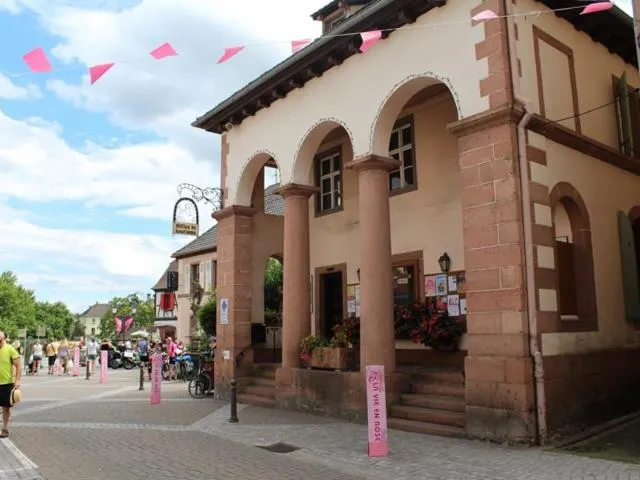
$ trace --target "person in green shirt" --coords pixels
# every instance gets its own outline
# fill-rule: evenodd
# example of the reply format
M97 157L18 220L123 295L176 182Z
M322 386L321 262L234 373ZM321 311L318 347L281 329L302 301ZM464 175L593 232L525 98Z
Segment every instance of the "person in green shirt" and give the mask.
M4 332L0 331L0 407L2 407L3 426L0 432L0 438L5 438L9 436L8 427L11 410L11 397L13 389L19 389L21 376L20 356L14 347L8 344Z

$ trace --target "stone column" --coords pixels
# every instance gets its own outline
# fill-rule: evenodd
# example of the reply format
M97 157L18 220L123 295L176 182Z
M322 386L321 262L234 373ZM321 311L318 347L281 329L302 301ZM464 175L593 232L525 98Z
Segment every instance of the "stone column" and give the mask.
M253 215L257 212L252 208L240 206L231 206L212 214L217 221L217 288L216 292L217 302L217 347L215 363L216 394L225 399L228 389L228 382L240 375L236 370L236 359L242 352L246 357L252 353L245 350L251 343L251 309L252 285ZM228 301L227 323L222 325L222 315L221 304L224 298ZM223 354L229 351L229 358L225 359Z
M362 372L369 365L384 365L386 375L395 372L395 337L393 321L393 291L389 201L389 170L396 168L399 162L392 158L369 155L358 158L345 166L358 172L360 236L360 289L361 333L360 360Z
M309 210L309 197L318 190L314 187L295 184L287 184L280 188L276 193L284 197L285 203L284 233L283 292L282 367L284 368L294 368L299 366L300 360L299 356L301 340L310 334L311 320L310 303L311 299L310 282Z
M449 129L458 137L467 295L467 356L465 360L466 428L470 436L501 441L529 442L536 436L533 366L530 354L525 276L524 237L517 137L517 122L524 112L508 107L502 107L450 124Z

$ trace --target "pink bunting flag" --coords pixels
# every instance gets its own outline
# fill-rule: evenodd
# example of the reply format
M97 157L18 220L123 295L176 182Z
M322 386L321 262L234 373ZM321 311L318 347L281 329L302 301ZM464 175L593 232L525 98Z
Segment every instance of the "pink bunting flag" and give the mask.
M90 80L90 84L92 85L111 69L115 64L113 63L109 63L103 64L93 66L89 68Z
M474 21L481 21L499 18L497 14L494 12L490 10L483 10L477 14L472 17L473 22Z
M581 15L600 12L608 10L614 7L616 5L612 2L598 2L587 5L580 14Z
M379 30L374 31L361 32L362 43L360 47L360 52L364 53L381 39L383 33Z
M114 319L116 334L120 333L122 329L122 319L121 321L120 317L116 316Z
M302 40L292 40L291 45L292 53L295 53L302 49L308 45L313 41L309 39L304 39Z
M124 328L124 332L127 332L130 328L133 322L133 318L131 317L127 317L125 321Z
M223 53L221 57L218 59L217 64L220 64L225 62L237 54L245 48L244 46L234 46L236 47L231 47L225 48Z
M177 56L177 53L171 45L167 42L164 43L149 53L151 56L157 60L172 56Z
M25 62L33 73L42 73L51 72L52 69L49 61L45 53L42 48L36 48L27 53L22 57Z

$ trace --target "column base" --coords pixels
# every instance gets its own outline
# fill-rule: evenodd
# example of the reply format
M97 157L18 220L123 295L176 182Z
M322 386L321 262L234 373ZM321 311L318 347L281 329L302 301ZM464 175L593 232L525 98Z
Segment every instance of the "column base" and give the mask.
M465 414L466 418L466 429L469 437L479 439L488 440L500 443L532 445L536 443L536 425L534 416L534 412L516 412L506 409L467 405Z

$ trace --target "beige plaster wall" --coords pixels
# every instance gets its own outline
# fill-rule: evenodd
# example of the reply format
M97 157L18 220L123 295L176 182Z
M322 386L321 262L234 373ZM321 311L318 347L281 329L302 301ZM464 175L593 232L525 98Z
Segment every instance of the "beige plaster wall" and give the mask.
M529 100L534 111L540 113L540 107L536 68L534 54L533 25L537 27L572 49L574 59L578 100L578 112L584 112L613 101L612 75L620 76L623 71L627 72L630 84L640 88L640 79L636 68L626 63L619 57L611 54L602 44L594 42L588 35L575 29L569 22L549 12L538 16L522 16L514 18L518 28L517 56L520 60L522 75L520 79L522 95ZM541 66L547 118L556 120L574 115L570 84L567 56L541 41ZM580 117L582 134L617 149L618 143L615 107L613 104ZM536 10L546 10L543 4L533 0L519 0L514 7L515 11L520 13ZM561 124L575 130L575 120L566 120Z
M177 295L177 303L178 307L177 311L176 334L177 339L186 339L189 337L191 317L191 297L186 293L185 278L184 272L186 265L197 264L210 260L215 261L218 255L214 250L200 254L178 259L179 285ZM212 272L212 282L215 287L215 268ZM206 293L203 297L202 304L207 302L208 297ZM211 290L206 288L205 291Z
M477 61L474 45L485 38L484 26L459 21L470 17L471 3L463 0L451 0L443 7L434 9L416 20L411 29L399 30L363 55L354 55L343 63L291 93L229 131L226 136L230 146L227 165L228 204L249 205L250 193L238 188L242 173L249 162L259 152L273 156L279 164L283 184L293 181L306 184L309 168L293 169L299 148L309 132L321 121L330 120L347 126L352 138L355 156L365 155L372 150L373 139L371 133L380 109L388 97L402 84L418 76L436 78L449 85L456 96L460 117L469 116L486 110L489 106L488 97L480 97L479 80L488 76L488 60ZM449 23L445 28L419 28L430 23ZM301 160L310 165L310 156Z
M636 331L625 319L617 214L619 210L627 212L635 205L640 205L640 177L627 172L548 140L546 145L549 181L549 188L562 181L572 184L578 191L584 200L590 216L599 328L598 332L570 333L551 333L542 335L543 355L551 355L577 353L609 348L640 346L640 331Z
M455 137L445 129L448 122L456 121L457 112L453 101L446 95L435 98L420 106L405 111L401 115L409 113L414 115L415 140L418 186L417 190L390 197L391 241L393 255L422 250L424 262L423 272L436 273L440 271L437 259L445 250L451 256L453 270L464 270L464 255L458 157ZM310 199L310 241L311 271L313 275L316 268L347 263L347 284L358 283L357 270L360 264L357 174L350 170L343 170L343 211L315 217L315 199ZM344 137L340 140L322 145L319 152L342 144L343 160L346 164L353 157L350 146ZM318 307L317 298L313 302L315 311ZM312 320L312 330L316 326Z
M264 277L266 265L269 258L275 255L282 257L283 251L284 217L259 213L254 216L253 257L252 311L252 323L264 323Z

